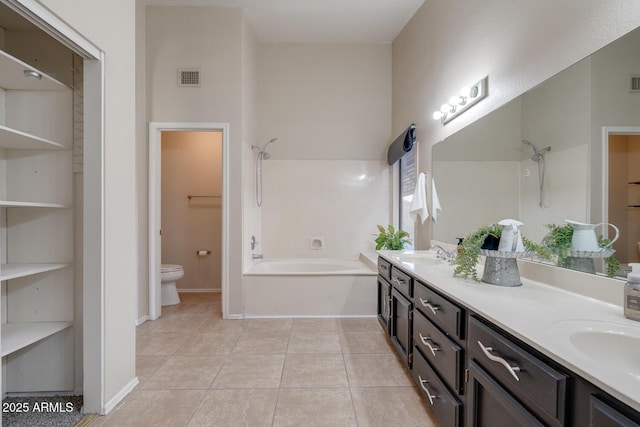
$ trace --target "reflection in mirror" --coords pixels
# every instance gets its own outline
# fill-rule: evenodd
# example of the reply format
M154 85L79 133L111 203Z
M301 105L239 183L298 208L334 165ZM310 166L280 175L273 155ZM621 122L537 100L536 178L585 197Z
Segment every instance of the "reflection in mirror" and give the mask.
M603 129L621 127L640 130L640 94L630 89L631 76L640 75L640 29L637 29L472 124L433 146L433 177L438 182L440 202L447 212L434 225L433 236L435 240L452 243L484 224L492 224L502 218L514 218L523 222L522 233L534 241L541 241L548 231L544 224L564 225L566 219L588 223L612 222L619 227L622 236L614 246L621 263L638 262L640 235L640 208L632 207L640 195L640 186L632 183L640 180L640 148L625 136L625 148L603 139ZM606 151L610 163L603 166L603 147L614 151ZM608 232L600 227L599 234ZM603 192L603 183L608 183Z

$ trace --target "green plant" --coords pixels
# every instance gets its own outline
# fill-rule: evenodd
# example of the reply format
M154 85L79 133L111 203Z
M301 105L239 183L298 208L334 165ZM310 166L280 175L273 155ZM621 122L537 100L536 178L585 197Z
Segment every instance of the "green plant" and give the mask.
M498 240L501 236L503 227L497 224L492 225L483 225L476 230L465 237L458 248L458 254L452 265L456 266L454 270L454 275L462 274L466 278L470 276L474 281L480 281L477 272L477 263L483 246L487 237L492 236ZM535 252L546 258L550 258L551 254L546 248L541 245L537 244L523 236L523 244L527 251Z
M563 225L549 224L545 224L545 228L549 229L549 233L543 238L543 244L553 255L557 256L557 265L564 267L569 265L568 260L571 254L571 243L574 229L570 224ZM617 273L621 271L621 265L620 261L616 259L614 254L604 259L607 266L606 273L608 277L614 277ZM598 239L598 243L601 248L605 248L610 246L610 240L605 238L601 235Z
M409 238L409 233L403 230L397 230L390 224L387 231L382 225L376 225L380 233L377 235L375 240L376 246L376 250L384 249L391 250L400 250L406 248L404 247L412 241Z

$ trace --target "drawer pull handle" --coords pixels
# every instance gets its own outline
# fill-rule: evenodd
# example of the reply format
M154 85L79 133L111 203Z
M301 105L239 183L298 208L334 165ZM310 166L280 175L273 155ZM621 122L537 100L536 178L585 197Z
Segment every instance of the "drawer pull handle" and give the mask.
M429 400L430 404L433 406L434 403L433 400L438 398L438 396L434 395L432 395L428 389L425 385L425 384L429 382L429 381L422 379L420 375L418 375L421 388L425 391Z
M494 355L490 353L494 349L491 347L485 347L479 340L478 342L479 346L487 358L488 358L492 361L502 364L517 381L519 381L519 377L517 376L516 372L520 372L520 367L516 366L512 366L503 358L498 356L494 356Z
M423 306L428 308L433 312L434 316L439 309L440 311L440 307L436 305L432 305L428 300L424 300L421 298L419 298L420 301Z
M392 280L397 284L400 286L404 286L405 282L405 280L400 279L396 277L393 277Z
M430 342L433 340L429 337L425 337L420 333L419 332L419 336L423 344L427 346L433 355L434 356L436 356L436 352L441 350L440 347L436 346L432 346Z

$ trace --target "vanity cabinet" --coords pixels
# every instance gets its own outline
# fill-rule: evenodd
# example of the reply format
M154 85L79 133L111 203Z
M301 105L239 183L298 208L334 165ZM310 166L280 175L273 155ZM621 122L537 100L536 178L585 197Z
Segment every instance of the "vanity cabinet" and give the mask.
M3 370L3 394L11 392L28 393L73 390L75 386L74 313L74 226L72 152L73 134L73 92L71 88L4 51L0 51L0 170L0 279L2 290L2 307L1 350ZM37 71L41 77L35 79L25 77L25 70ZM72 57L70 51L67 57L72 67Z
M378 293L377 300L377 317L380 324L387 335L390 335L391 300L391 285L382 277L378 275L377 282L377 289Z
M412 360L412 320L413 314L412 291L413 280L410 276L393 266L391 272L391 285L392 283L391 296L390 333L392 341L407 367L411 368Z
M469 419L480 420L479 414L487 415L494 405L488 405L484 397L491 396L493 401L500 401L499 408L510 407L509 412L524 418L540 419L545 425L556 426L565 426L567 397L568 375L556 369L507 336L492 328L475 316L469 317L468 351L469 359L473 362L471 374L474 378L469 405ZM497 424L473 424L492 426ZM501 414L495 414L498 419ZM490 383L488 379L493 379Z
M640 413L620 402L587 381L502 329L467 307L461 302L445 296L424 279L407 273L389 260L379 257L385 266L378 277L379 296L390 290L390 319L389 330L381 320L382 327L390 334L398 352L407 363L418 389L429 404L443 427L512 427L516 426L587 427L640 427ZM379 303L379 316L384 313L384 305Z
M377 280L377 317L380 324L387 335L390 336L391 299L391 285L388 281L391 276L391 264L379 256L377 266L378 273Z

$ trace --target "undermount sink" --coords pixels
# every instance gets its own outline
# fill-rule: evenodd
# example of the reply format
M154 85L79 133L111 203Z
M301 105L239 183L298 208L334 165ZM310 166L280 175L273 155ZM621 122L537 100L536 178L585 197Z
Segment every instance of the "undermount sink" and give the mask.
M606 366L609 370L618 372L640 381L640 330L640 326L631 325L623 323L587 320L568 320L556 322L553 326L553 331L555 336L568 338L568 342L573 350L578 352L583 358L602 366Z
M416 264L431 265L442 264L443 260L437 258L435 252L427 251L429 252L405 253L401 254L392 256L392 257L401 262L413 263Z

